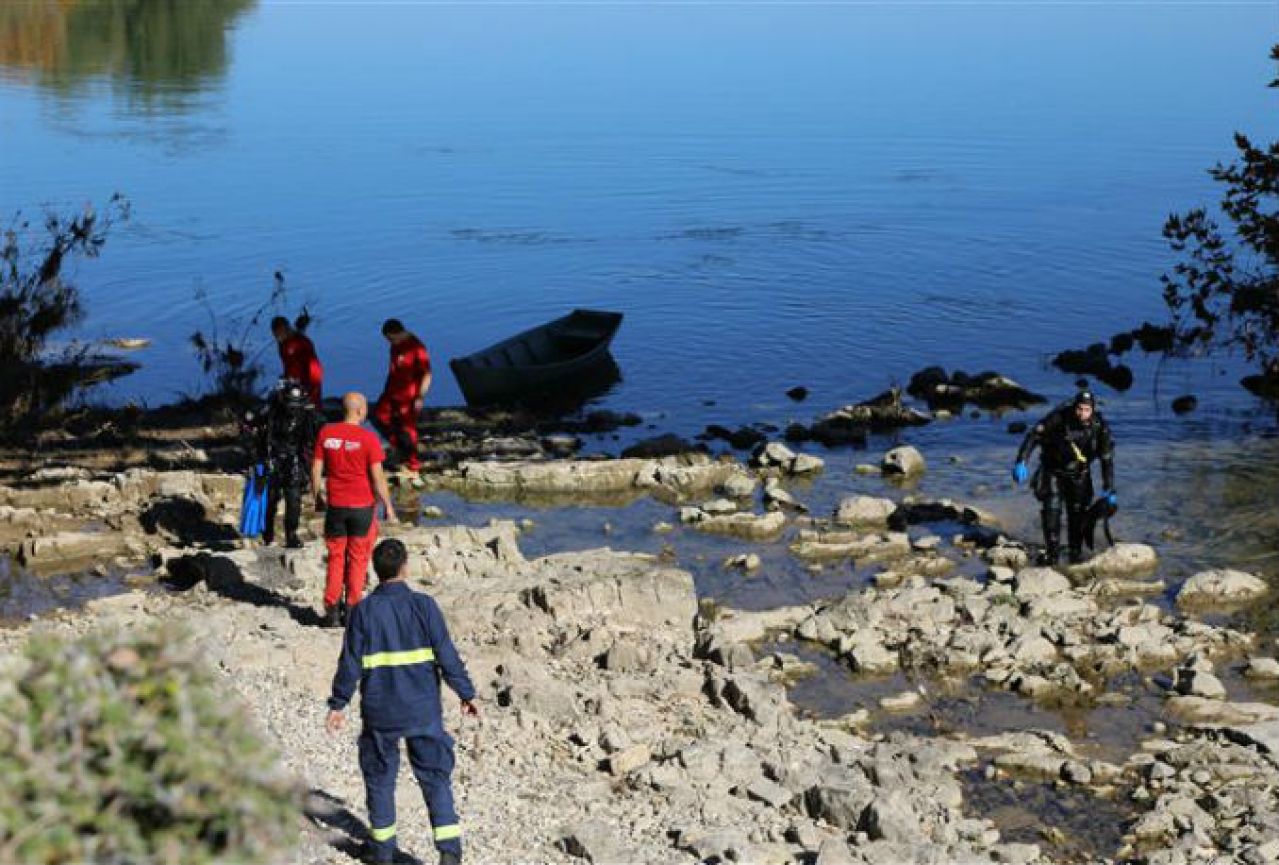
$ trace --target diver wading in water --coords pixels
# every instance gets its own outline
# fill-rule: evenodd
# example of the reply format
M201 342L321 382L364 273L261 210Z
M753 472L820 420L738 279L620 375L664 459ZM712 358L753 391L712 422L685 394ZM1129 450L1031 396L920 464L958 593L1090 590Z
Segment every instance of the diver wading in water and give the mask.
M1013 471L1014 482L1019 485L1028 480L1027 460L1037 446L1040 450L1040 463L1030 481L1032 490L1041 503L1041 515L1045 549L1040 559L1040 564L1055 565L1060 557L1061 518L1063 507L1066 514L1069 560L1071 564L1081 562L1093 492L1091 465L1094 460L1100 460L1104 492L1102 500L1111 511L1118 505L1114 486L1113 441L1108 423L1096 409L1095 398L1091 391L1083 389L1072 400L1055 409L1028 432L1019 449Z

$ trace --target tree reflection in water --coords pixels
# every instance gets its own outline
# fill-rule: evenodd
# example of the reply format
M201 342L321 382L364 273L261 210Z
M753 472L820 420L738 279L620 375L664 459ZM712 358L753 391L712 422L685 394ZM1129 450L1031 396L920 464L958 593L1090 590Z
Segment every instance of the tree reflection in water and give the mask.
M8 0L0 4L0 74L30 80L60 95L75 96L95 81L105 80L124 94L129 106L140 110L181 110L191 97L218 83L227 66L226 32L257 0Z

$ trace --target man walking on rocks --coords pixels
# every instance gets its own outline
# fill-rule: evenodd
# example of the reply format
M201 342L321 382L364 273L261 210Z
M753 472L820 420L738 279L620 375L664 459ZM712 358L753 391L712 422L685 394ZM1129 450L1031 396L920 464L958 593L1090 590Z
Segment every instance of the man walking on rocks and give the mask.
M389 319L383 324L382 332L390 345L390 365L383 392L374 406L373 418L389 443L403 451L404 468L412 472L418 472L421 466L417 450L418 440L417 422L432 381L432 373L430 357L423 343L397 319Z
M1114 445L1108 424L1095 407L1095 398L1089 390L1081 390L1072 401L1059 407L1030 429L1020 447L1013 470L1013 480L1019 485L1028 479L1026 461L1037 446L1041 451L1040 465L1031 481L1031 486L1042 507L1041 514L1045 548L1040 564L1055 565L1060 557L1060 523L1063 504L1066 512L1069 558L1071 564L1081 562L1086 513L1092 501L1093 491L1091 464L1094 459L1100 460L1104 488L1111 507L1118 505L1114 486Z
M362 696L363 729L358 741L359 762L365 785L371 837L371 861L378 863L392 863L397 849L395 791L399 760L399 740L404 739L412 770L421 788L427 806L441 865L459 865L462 851L460 826L454 808L451 779L454 762L453 740L445 730L441 711L441 679L460 697L463 715L478 717L473 684L450 637L442 612L431 596L413 591L406 583L408 556L404 543L390 538L379 543L372 558L380 586L351 613L333 686L326 726L331 734L343 729L344 713L358 682Z
M320 431L316 441L312 466L312 487L315 492L317 510L325 510L324 534L328 557L325 595L325 627L339 627L342 623L341 602L344 588L348 611L360 602L366 580L370 553L377 536L376 502L381 501L388 522L395 522L395 514L382 465L385 455L376 434L362 426L368 414L367 401L362 394L351 392L343 397L344 421L325 425ZM327 502L320 485L326 477L327 481Z

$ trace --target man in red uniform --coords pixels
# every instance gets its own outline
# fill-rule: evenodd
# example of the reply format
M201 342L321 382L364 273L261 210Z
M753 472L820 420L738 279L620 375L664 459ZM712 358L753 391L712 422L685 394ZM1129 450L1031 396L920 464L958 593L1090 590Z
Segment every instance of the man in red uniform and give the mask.
M307 391L313 404L318 408L321 404L323 371L312 341L289 323L287 319L278 315L271 322L272 333L278 344L279 355L283 366L283 377L300 382Z
M389 319L383 324L382 332L390 344L390 366L383 392L373 409L373 418L391 445L406 451L404 468L417 473L421 466L417 449L418 440L417 421L423 406L424 398L432 382L431 362L426 348L418 338L406 330L398 319Z
M396 519L382 466L384 452L376 435L361 425L369 413L364 395L352 392L343 397L344 421L325 425L318 434L312 467L312 485L316 493L316 510L326 509L324 532L328 555L326 588L324 593L325 627L337 627L343 623L339 603L345 588L347 609L358 604L363 594L372 547L377 537L376 501L383 505L388 523ZM320 483L327 477L327 503Z

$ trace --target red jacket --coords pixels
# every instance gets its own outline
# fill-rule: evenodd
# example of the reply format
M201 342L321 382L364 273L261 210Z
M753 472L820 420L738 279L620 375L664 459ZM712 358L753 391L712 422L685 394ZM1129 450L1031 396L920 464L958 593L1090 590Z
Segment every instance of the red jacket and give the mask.
M386 399L396 402L411 402L419 397L423 378L431 369L430 356L422 342L413 335L409 335L398 343L393 343L390 348L390 366L383 394Z
M311 340L302 333L295 332L278 345L280 358L284 369L284 376L301 382L308 391L314 404L318 406L321 401L323 370Z

